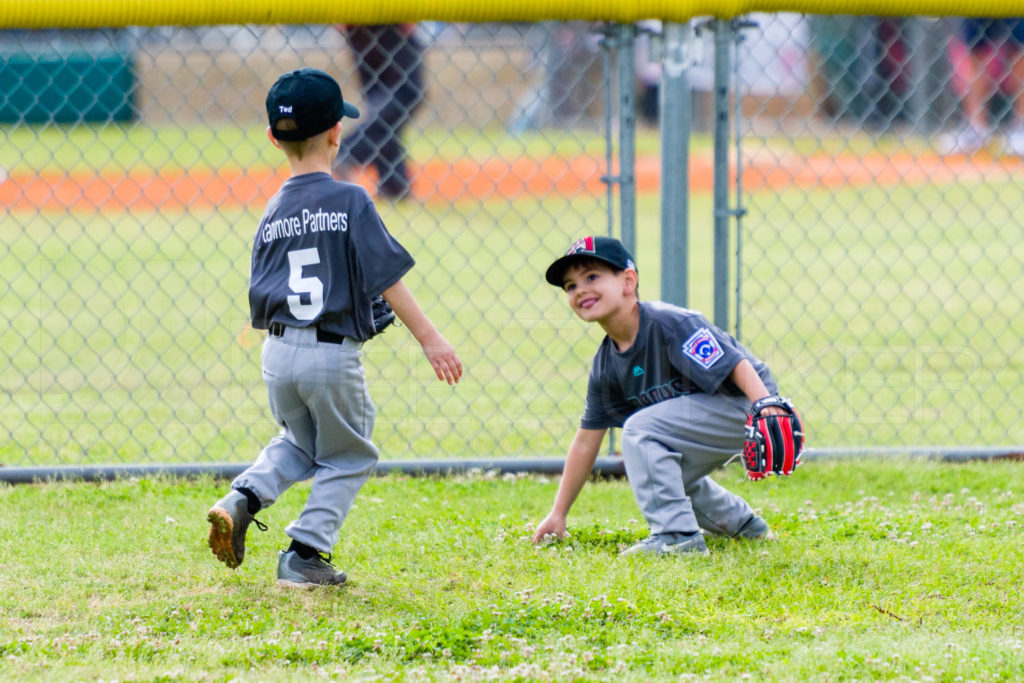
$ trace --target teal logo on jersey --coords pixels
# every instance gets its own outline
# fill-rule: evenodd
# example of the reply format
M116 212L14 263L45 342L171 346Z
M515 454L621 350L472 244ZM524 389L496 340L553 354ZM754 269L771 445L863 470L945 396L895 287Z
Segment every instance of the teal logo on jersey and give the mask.
M644 371L642 367L638 365L633 367L632 373L634 377L643 375Z

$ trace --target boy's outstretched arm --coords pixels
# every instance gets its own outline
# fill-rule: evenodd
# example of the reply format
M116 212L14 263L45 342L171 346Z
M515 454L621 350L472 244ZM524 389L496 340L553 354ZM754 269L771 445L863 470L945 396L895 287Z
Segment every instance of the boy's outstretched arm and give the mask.
M579 428L569 448L565 465L553 508L546 518L540 522L532 538L533 543L539 543L546 535L553 534L563 538L566 533L566 519L570 509L591 473L607 429L596 430Z
M438 331L419 306L411 292L401 279L381 294L394 311L396 315L409 330L420 344L438 379L445 381L450 385L458 382L463 372L462 364L451 345Z

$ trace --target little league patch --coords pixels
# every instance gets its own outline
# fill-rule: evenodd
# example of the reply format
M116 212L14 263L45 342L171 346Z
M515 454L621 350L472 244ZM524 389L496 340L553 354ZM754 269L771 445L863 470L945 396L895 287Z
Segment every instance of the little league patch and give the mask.
M725 354L715 337L708 328L700 328L682 344L682 353L696 362L706 369L711 367Z

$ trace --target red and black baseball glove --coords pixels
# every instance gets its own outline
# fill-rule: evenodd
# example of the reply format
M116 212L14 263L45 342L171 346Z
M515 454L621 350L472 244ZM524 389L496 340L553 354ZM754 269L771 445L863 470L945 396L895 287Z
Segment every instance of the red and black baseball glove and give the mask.
M746 425L746 435L743 452L743 460L749 479L757 481L773 474L789 476L801 463L800 456L804 446L804 434L801 421L792 403L789 399L774 395L759 400L753 403ZM762 415L762 410L772 406L783 410L784 415Z

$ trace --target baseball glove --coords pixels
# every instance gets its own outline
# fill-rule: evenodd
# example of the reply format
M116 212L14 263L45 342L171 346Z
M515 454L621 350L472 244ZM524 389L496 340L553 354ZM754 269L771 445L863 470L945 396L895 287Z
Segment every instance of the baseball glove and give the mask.
M383 296L379 295L371 302L374 331L373 336L381 333L386 328L394 322L396 317L392 309Z
M773 474L789 476L801 463L800 456L804 446L804 435L801 421L792 403L789 399L774 395L759 400L753 403L746 424L746 434L743 452L743 460L749 479L757 481ZM771 406L777 407L784 411L785 415L761 415L762 410Z

